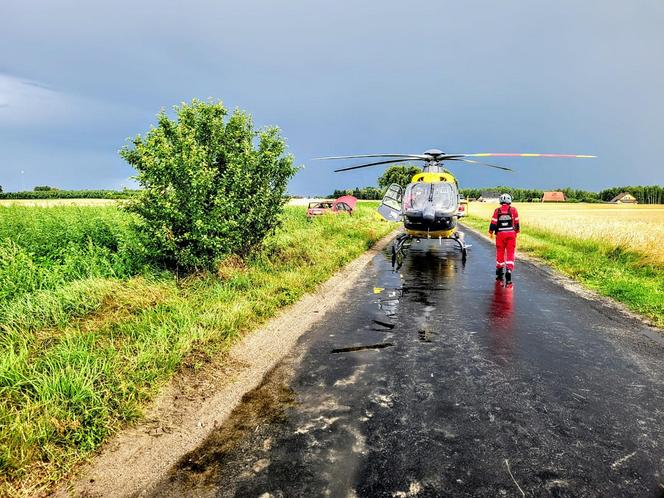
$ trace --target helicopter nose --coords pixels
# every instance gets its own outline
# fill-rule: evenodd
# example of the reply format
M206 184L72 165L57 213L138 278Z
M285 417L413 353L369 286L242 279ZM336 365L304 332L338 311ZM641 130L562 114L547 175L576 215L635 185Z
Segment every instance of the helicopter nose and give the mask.
M428 222L433 222L435 219L435 210L433 206L429 205L428 204L423 211L423 219Z

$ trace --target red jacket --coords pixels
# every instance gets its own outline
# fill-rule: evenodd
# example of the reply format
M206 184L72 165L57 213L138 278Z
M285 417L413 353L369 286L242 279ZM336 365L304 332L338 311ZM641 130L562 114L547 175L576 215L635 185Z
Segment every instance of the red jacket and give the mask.
M520 229L519 217L518 212L515 207L507 204L503 204L495 210L490 223L489 232L514 232L518 233Z

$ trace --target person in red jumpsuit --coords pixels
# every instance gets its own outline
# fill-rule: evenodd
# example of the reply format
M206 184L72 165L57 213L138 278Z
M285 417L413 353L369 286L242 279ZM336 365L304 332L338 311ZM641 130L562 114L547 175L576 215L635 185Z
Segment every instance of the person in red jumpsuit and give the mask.
M514 261L517 235L520 231L519 216L516 208L511 206L512 200L511 196L505 193L500 196L499 200L501 205L494 212L489 229L489 234L490 238L496 237L496 281L502 281L504 275L506 284L511 284L512 280L512 273L514 269Z

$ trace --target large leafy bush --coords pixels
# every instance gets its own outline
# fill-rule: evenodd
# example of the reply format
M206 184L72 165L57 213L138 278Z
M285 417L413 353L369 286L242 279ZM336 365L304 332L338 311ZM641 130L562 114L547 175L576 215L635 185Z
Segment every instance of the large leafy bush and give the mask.
M149 251L158 262L187 271L211 267L221 256L232 253L244 256L259 246L267 234L276 228L285 199L284 194L289 180L296 171L292 157L285 153L286 145L277 128L272 127L255 132L250 115L237 109L230 117L221 102L195 100L173 108L177 118L171 119L162 111L158 116L158 124L143 137L137 135L132 145L121 149L121 156L138 171L137 179L144 190L128 205L128 209L138 214Z

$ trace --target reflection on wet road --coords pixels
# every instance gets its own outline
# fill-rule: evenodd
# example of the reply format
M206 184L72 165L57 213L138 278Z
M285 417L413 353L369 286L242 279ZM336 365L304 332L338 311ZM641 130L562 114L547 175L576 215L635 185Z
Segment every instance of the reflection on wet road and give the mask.
M392 272L388 252L375 258L349 297L302 338L296 349L243 402L230 418L204 445L182 459L153 495L246 496L521 496L515 482L530 496L661 496L664 479L664 395L662 367L664 347L641 334L639 324L619 317L605 307L565 291L539 268L518 265L513 288L504 288L493 281L493 252L489 244L468 234L473 247L464 266L457 249L429 241L413 244L399 272Z
M514 286L506 287L500 282L494 283L494 290L491 303L489 320L493 324L489 332L491 343L491 351L496 357L508 362L511 355L512 333L513 333L512 322L514 291Z

